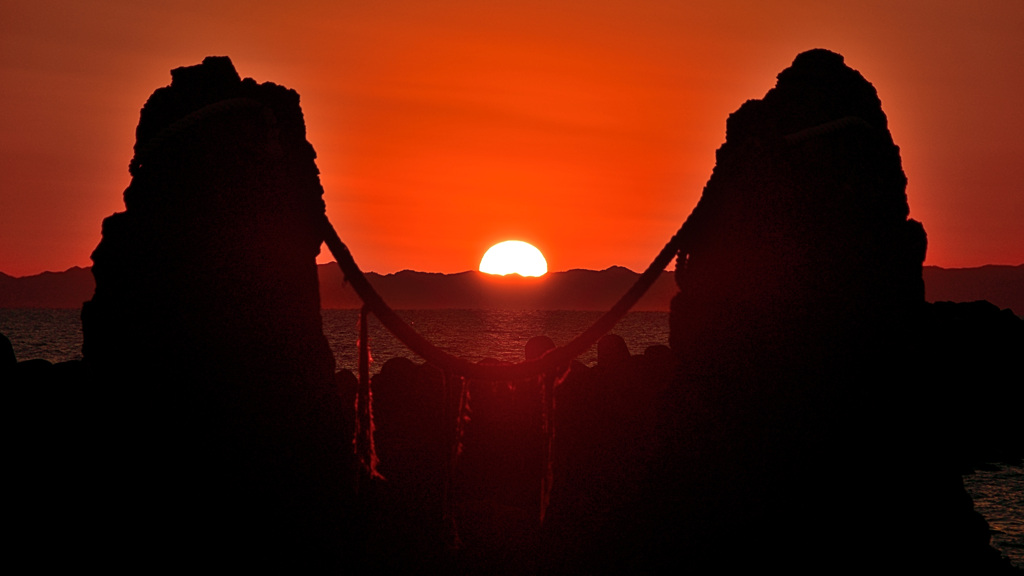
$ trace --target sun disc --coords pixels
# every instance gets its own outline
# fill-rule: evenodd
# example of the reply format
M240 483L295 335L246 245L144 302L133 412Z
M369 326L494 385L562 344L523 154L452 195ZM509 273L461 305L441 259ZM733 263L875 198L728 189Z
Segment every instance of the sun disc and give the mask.
M486 251L480 263L479 270L484 273L501 275L516 274L523 276L543 276L547 271L547 263L540 250L528 243L516 240L510 240L496 244Z

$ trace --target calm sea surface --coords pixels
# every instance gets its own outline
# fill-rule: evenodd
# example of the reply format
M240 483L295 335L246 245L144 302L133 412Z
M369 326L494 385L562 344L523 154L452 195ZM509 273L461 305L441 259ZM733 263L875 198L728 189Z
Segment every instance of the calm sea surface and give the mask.
M554 311L420 310L399 312L401 316L439 347L473 361L489 358L517 362L524 359L525 343L535 335L548 335L558 345L565 344L599 317L599 312ZM1024 567L1024 466L999 465L964 477L965 483L975 502L975 506L986 518L993 531L992 542L1017 566ZM79 309L0 309L0 331L10 339L19 360L40 358L55 362L81 359L82 334ZM648 346L668 343L668 312L631 312L612 330L623 337L632 354L641 354ZM324 330L339 366L356 372L358 310L325 310L323 314ZM387 332L372 316L368 327L374 364L379 367L385 360L399 356L421 361ZM589 365L596 361L596 351L592 349L579 359Z

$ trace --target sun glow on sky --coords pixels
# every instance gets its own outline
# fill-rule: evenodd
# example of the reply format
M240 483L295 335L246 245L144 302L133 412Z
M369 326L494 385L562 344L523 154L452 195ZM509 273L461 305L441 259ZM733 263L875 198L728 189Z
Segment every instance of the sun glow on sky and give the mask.
M230 56L240 76L297 90L323 182L328 215L365 270L386 273L406 269L451 273L469 270L487 247L505 238L531 238L563 269L620 266L642 271L694 208L715 164L715 151L725 140L726 119L748 99L761 99L799 52L818 47L838 52L877 89L907 175L911 217L922 222L928 234L927 264L955 267L1022 263L1024 109L1019 103L1024 86L1024 1L922 0L861 3L796 0L779 4L752 0L713 3L624 0L584 3L564 0L339 2L296 0L287 3L172 0L158 3L100 0L95 2L10 0L0 7L0 153L0 272L17 276L89 265L103 218L122 210L139 111L153 91L170 83L170 69L198 64L208 55Z
M509 240L497 244L488 249L481 260L479 270L484 273L500 275L517 274L526 277L539 277L547 273L548 269L546 260L539 249L526 242L514 240Z

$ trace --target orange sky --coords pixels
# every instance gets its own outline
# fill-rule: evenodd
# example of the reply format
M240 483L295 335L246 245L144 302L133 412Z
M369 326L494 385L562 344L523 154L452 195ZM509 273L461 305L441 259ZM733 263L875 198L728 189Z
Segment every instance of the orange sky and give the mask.
M950 267L1024 263L1024 1L764 1L562 0L303 1L271 2L163 1L156 8L137 1L3 1L0 10L0 271L17 276L87 265L104 217L121 209L140 108L154 89L170 83L169 69L198 63L207 55L229 55L241 75L285 85L300 92L310 140L316 149L330 217L364 269L385 273L406 269L446 272L474 269L489 245L513 237L542 249L552 271L622 265L641 271L689 214L710 174L728 115L748 99L761 98L798 53L817 46L839 52L876 87L903 157L913 218L923 221L929 236L928 264Z

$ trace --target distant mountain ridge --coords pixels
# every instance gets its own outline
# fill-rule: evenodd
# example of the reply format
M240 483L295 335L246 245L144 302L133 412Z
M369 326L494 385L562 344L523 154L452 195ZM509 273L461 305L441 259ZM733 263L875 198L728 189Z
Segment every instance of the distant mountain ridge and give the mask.
M932 302L944 301L965 302L987 300L1000 308L1008 308L1024 318L1024 264L1015 266L1001 265L988 265L975 268L956 268L946 269L933 266L924 267L923 274L927 301Z
M62 272L45 272L36 275L21 277L13 277L0 272L0 308L80 308L84 302L92 297L95 285L91 267L73 267Z
M387 275L368 273L367 278L389 305L396 309L526 309L549 310L606 310L631 287L639 275L623 267L612 267L602 271L576 270L550 273L541 278L523 277L517 275L495 276L473 271L451 274L427 273L407 270ZM320 267L322 308L359 308L361 303L351 287L344 282L341 271L334 265ZM676 289L671 272L664 272L636 306L636 310L667 310L669 301Z
M601 271L579 269L550 273L542 278L500 277L473 271L450 274L419 272L407 270L391 274L366 273L367 279L394 309L474 309L607 310L635 281L639 274L622 267L614 266ZM987 300L1001 308L1009 308L1019 315L1024 315L1024 264L1016 265L990 265L973 268L946 269L933 266L925 266L923 273L926 289L926 300L964 302ZM13 277L0 272L0 308L78 308L93 295L94 283L90 268L74 267L62 272L47 272L27 277ZM361 307L361 302L344 279L338 267L332 263L319 266L321 304L324 309L352 309ZM677 291L672 272L664 272L634 309L667 311L670 299Z

